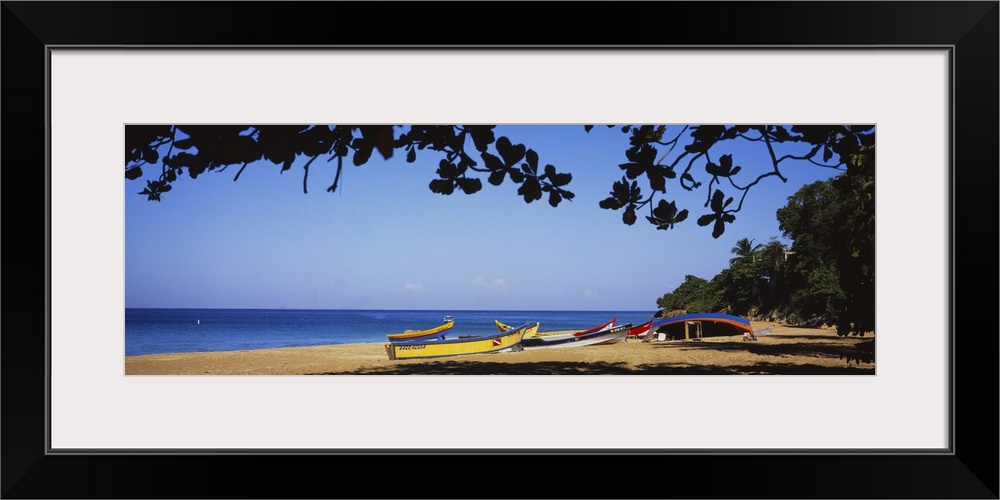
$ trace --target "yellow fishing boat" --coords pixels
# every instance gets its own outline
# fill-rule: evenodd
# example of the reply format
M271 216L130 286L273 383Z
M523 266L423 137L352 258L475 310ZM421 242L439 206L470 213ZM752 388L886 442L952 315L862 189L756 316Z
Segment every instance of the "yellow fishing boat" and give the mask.
M540 323L537 322L533 325L529 326L525 331L524 338L530 338L539 335L538 331ZM512 327L496 320L494 320L500 333L506 332L512 329Z
M446 316L443 324L434 328L423 330L408 330L402 333L394 334L387 334L387 338L391 341L415 340L420 339L428 339L440 337L444 337L443 333L451 329L454 325L454 319L450 316Z
M455 338L441 339L434 338L398 341L393 341L385 344L385 349L390 360L402 359L442 357L469 354L491 353L519 349L525 331L530 327L526 324L508 331L485 335L460 336Z
M606 330L611 328L614 326L616 319L613 319L608 322L585 331L575 332L572 335L579 336L585 335L602 330ZM539 323L537 323L527 331L524 337L526 339L537 337L548 336L560 334L556 332L538 332ZM500 333L511 329L512 327L495 319L495 323Z

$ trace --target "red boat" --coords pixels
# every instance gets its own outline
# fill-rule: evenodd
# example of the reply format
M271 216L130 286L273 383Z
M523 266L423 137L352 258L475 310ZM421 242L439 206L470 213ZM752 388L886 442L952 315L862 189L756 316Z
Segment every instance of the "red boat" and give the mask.
M582 336L591 334L600 331L609 329L615 327L616 318L611 320L611 321L584 331L580 331L573 333L573 336Z
M630 329L626 337L627 338L641 338L646 336L650 331L652 326L653 320L650 321L642 325L637 326Z

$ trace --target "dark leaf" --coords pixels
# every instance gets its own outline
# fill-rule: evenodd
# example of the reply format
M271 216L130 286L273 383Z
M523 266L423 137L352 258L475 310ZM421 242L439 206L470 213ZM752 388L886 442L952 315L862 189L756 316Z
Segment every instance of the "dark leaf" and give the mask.
M439 163L439 167L437 170L438 175L443 179L452 179L456 177L458 173L456 166L450 163L446 160L442 159Z
M833 154L831 150L828 146L824 146L823 149L823 161L825 162L829 161Z
M585 125L584 128L585 128L585 132L589 133L589 132L593 127L593 125Z
M504 161L505 165L509 167L512 166L524 158L526 151L525 146L522 144L512 145L508 138L504 137L500 137L496 142L496 147Z
M637 145L646 143L657 140L662 137L662 133L658 137L652 125L643 125L634 129L630 141L631 145Z
M653 211L653 217L647 217L651 222L658 225L658 229L672 229L674 225L686 219L688 214L687 210L684 210L679 213L677 211L675 201L668 202L661 200L658 205Z
M774 138L779 142L784 142L791 141L792 138L785 127L781 126L775 126L771 132Z
M536 170L538 165L538 157L537 153L533 150L530 149L526 151L525 156L526 161L533 170ZM545 173L548 173L547 169Z
M562 199L560 195L557 191L551 191L549 195L549 204L553 207L557 207L559 203L560 203Z
M501 185L505 177L505 171L501 169L502 170L497 170L491 173L488 178L488 182L493 185L497 186Z
M294 160L294 158L290 158L285 160L282 166L281 170L282 172L290 169Z
M320 155L329 151L336 137L334 131L328 126L314 126L300 134L300 142L302 149L302 153L310 157Z
M717 219L714 225L712 234L713 238L718 238L724 233L725 229L725 222L721 219Z
M723 203L724 193L717 189L714 193L711 202L711 207L713 211L717 213L722 212L723 208Z
M204 164L200 164L192 165L188 166L188 172L189 176L193 179L197 178L200 174L204 172L207 168Z
M720 163L717 165L711 162L707 162L705 168L708 173L714 176L728 177L734 174L740 170L740 167L733 168L731 155L722 155L720 158Z
M152 164L156 164L159 158L159 154L157 150L150 148L146 148L143 153L143 157L148 163Z
M476 148L481 153L485 153L489 145L493 143L495 139L495 136L493 130L493 126L467 126L466 129L469 130Z
M719 165L726 171L731 170L732 166L732 155L721 155L719 159Z
M517 193L523 196L526 203L530 203L541 198L542 192L539 182L534 178L527 178L518 190Z
M615 197L609 197L599 202L599 206L604 209L617 209L623 206Z
M130 169L125 170L125 175L126 179L130 180L134 180L142 176L143 173L141 167L135 167Z
M622 217L623 221L626 225L633 225L636 221L637 217L633 206L630 205L623 213Z
M499 158L492 154L488 153L482 153L481 157L483 158L486 168L495 172L498 171L502 171L506 168L503 163Z
M173 142L173 146L178 149L185 149L183 150L189 149L194 146L194 141L190 138L185 139L177 140Z
M717 218L716 214L708 214L701 216L697 221L698 226L705 226L709 224Z
M512 144L508 138L504 136L502 136L496 140L496 147L498 152L503 156L506 151L510 151L512 147Z
M635 163L631 163L622 166L626 169L626 176L630 179L635 179L648 170L646 169L651 167L651 165L647 165Z
M468 168L476 165L475 161L468 156L463 153L460 155L460 159L457 165L458 170L459 174L465 173Z
M189 153L181 152L169 157L165 157L162 162L165 166L173 168L182 167L193 162L195 156Z
M626 151L626 158L643 166L643 168L647 168L653 165L655 161L657 151L656 148L648 144L642 144Z
M630 193L629 186L627 180L623 177L621 181L616 181L613 185L611 194L618 200L626 200L630 197Z
M736 137L740 132L736 127L732 127L725 130L723 134L721 135L721 139L732 139Z
M650 188L655 191L665 192L665 180L661 172L657 169L650 169L646 172L649 182Z
M165 174L165 178L167 182L172 182L176 180L177 176L177 172L173 169L168 169Z
M641 200L642 194L641 188L639 187L637 182L633 181L629 189L629 201L633 202L637 202Z
M512 168L509 172L510 177L512 181L519 184L524 181L524 174L520 171Z
M410 148L407 154L406 160L408 163L412 163L415 161L416 157L416 149L414 148Z
M373 150L372 144L367 143L355 151L353 159L353 165L358 166L365 164L369 160ZM355 145L357 142L355 140Z
M377 126L361 126L362 135L369 144L378 149L383 158L388 159L392 157L394 149L392 145L393 141L393 133L391 125L381 125ZM357 154L354 161L357 162ZM369 149L369 157L371 152Z
M836 128L828 126L816 125L799 125L791 127L792 133L797 133L802 135L802 137L797 139L813 144L819 144L827 141L831 134L836 134L837 132Z
M685 146L685 150L690 153L699 153L708 151L719 139L725 131L725 127L720 125L703 125L695 128L691 135L694 139L692 143Z
M572 175L569 173L562 174L556 174L550 177L549 181L555 186L564 186L570 183L572 179Z
M452 194L454 190L454 184L451 180L443 179L433 179L429 184L430 189L434 192L443 194L448 195Z
M555 168L554 166L549 164L544 167L544 174L542 178L554 176L556 173Z
M655 217L662 220L672 220L676 212L676 206L675 202L668 202L665 200L660 200L657 206L654 208L652 212Z
M482 183L480 179L474 178L463 177L456 180L461 189L467 194L474 194L482 189Z

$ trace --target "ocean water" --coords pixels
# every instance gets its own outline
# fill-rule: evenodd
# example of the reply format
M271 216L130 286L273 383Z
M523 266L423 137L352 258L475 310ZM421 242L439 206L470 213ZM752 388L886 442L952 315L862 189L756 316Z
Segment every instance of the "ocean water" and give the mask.
M454 316L455 324L448 336L496 333L495 319L510 325L540 322L540 331L585 330L616 318L618 324L630 323L638 325L650 320L655 311L466 311L342 310L236 309L152 309L126 308L125 313L125 355L132 355L182 352L225 351L354 343L387 342L386 334L430 328L442 324L445 315Z

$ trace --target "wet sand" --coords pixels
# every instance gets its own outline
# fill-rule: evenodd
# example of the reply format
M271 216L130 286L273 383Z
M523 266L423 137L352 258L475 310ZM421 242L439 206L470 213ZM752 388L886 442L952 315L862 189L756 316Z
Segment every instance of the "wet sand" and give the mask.
M748 342L738 335L703 338L699 341L674 340L645 342L634 340L618 344L563 348L526 349L522 351L423 359L389 360L383 342L225 352L180 353L126 356L125 375L390 375L413 374L437 375L446 374L551 375L666 374L786 374L790 375L875 374L875 352L874 335L839 337L834 330L791 327L767 323L753 323L756 330L774 326L772 333L758 336L758 341Z

